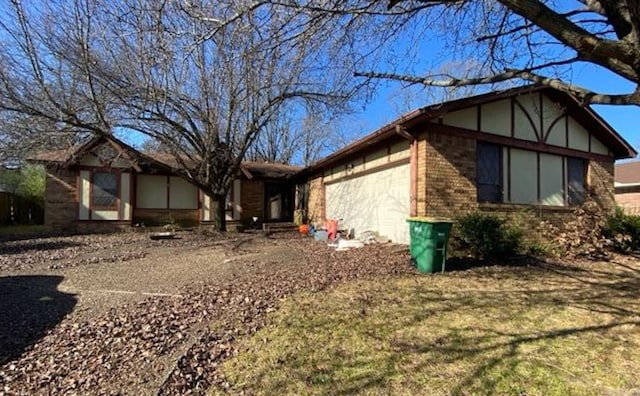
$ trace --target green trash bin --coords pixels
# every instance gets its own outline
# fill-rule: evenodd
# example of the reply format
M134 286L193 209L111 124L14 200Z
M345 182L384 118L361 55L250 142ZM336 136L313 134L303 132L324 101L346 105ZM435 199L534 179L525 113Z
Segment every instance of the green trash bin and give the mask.
M413 261L419 271L425 273L444 272L446 259L447 245L453 222L448 219L425 217L415 217L407 219L410 230L410 253Z

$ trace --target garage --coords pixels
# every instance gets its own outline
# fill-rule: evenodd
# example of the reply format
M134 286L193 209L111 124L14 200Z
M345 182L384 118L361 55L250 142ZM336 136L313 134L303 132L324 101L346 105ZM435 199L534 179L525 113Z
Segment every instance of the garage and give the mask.
M406 220L410 212L410 168L409 163L403 163L398 165L359 176L346 177L334 182L327 182L325 187L326 201L326 217L330 219L340 219L340 228L352 230L357 238L364 231L376 231L381 235L389 237L393 242L409 244L409 232Z

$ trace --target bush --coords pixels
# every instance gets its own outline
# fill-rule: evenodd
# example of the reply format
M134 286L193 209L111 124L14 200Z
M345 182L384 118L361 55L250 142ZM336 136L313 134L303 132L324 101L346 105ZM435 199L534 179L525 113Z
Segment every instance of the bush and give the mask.
M473 212L458 219L458 232L457 232L459 248L467 250L476 258L483 259L490 259L514 255L521 249L523 234L522 230L514 226L510 225L503 219L495 215L478 212Z
M610 240L614 249L621 252L640 251L640 216L625 214L622 208L617 207L614 215L609 217L603 230L603 235Z

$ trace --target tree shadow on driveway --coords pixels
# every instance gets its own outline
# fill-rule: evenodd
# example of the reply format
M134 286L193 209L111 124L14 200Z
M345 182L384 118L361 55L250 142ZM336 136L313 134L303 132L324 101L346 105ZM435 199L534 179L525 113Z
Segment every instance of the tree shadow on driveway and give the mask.
M0 278L0 365L19 356L31 345L35 343L45 335L47 331L55 326L69 313L73 310L77 300L75 295L61 292L57 290L58 285L63 281L64 277L60 276L9 276Z

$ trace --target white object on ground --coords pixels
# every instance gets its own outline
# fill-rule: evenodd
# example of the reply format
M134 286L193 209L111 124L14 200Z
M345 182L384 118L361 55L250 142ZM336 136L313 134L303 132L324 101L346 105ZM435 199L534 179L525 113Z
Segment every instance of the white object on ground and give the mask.
M339 250L343 250L351 248L360 248L364 246L363 242L359 240L353 240L339 239L337 245L337 249Z

